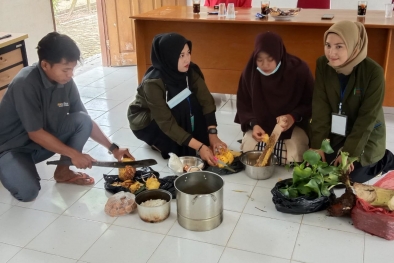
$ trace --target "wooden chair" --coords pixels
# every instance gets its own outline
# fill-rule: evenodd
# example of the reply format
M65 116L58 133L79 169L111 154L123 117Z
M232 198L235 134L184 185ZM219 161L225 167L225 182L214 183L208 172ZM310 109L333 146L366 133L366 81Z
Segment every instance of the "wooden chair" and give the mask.
M298 8L313 9L330 9L330 0L298 0L297 5Z
M234 6L237 7L246 7L251 8L252 6L251 4L252 0L205 0L205 4L203 5L207 6L212 7L221 3L225 3L227 7L228 3L234 3Z

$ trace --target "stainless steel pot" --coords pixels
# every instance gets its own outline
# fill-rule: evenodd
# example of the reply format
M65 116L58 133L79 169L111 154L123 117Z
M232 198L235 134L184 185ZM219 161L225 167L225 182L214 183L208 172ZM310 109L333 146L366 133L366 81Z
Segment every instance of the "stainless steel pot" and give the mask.
M273 175L277 162L277 158L273 153L271 156L268 165L263 167L255 166L254 166L256 163L262 152L263 151L250 151L243 153L240 158L240 160L245 166L245 172L247 176L253 179L259 180L263 180L268 179Z
M197 157L193 156L181 156L183 157L179 157L179 158L184 168L186 165L190 167L189 168L186 172L187 172L189 172L190 169L194 169L191 171L201 171L204 167L204 161L201 159ZM172 169L168 163L168 167L177 175L181 175L185 173L185 172L180 172L178 172Z
M224 181L219 175L211 172L201 171L184 174L176 179L174 183L177 194L177 207L178 223L183 227L189 230L198 231L207 231L215 228L220 225L223 219L223 191Z
M172 196L170 192L160 189L156 189L152 190L147 190L142 192L136 196L135 200L137 204L138 209L138 213L140 217L143 221L153 223L160 222L164 220L169 217L170 211L170 205L172 198ZM166 200L167 202L160 206L151 207L143 206L140 204L151 199L153 200L158 199Z

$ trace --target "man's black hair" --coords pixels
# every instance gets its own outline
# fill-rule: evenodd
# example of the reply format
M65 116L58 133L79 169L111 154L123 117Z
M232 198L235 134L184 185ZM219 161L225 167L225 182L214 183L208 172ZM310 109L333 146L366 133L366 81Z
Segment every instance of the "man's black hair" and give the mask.
M68 62L80 61L80 50L76 44L71 38L66 35L55 32L51 32L39 41L37 48L38 58L39 56L39 61L45 60L52 65L61 62L63 58Z

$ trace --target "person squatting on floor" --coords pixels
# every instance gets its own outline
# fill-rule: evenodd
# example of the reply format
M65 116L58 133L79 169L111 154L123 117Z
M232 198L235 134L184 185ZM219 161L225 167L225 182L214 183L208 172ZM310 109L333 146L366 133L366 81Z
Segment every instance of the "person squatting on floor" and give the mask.
M17 199L24 202L33 201L37 196L40 189L40 178L35 165L47 159L57 153L61 155L60 160L69 159L78 169L92 168L92 161L96 161L89 155L82 153L82 149L89 137L104 146L113 154L116 159L121 160L124 155L133 158L128 149L120 148L109 140L99 127L90 117L82 102L77 88L72 78L74 69L80 58L80 50L70 37L53 32L46 35L37 45L39 62L24 68L17 74L10 84L0 104L0 114L1 118L0 127L0 180L4 187ZM83 185L90 185L94 183L94 179L87 174L70 170L69 166L58 165L54 173L54 179L59 183L67 183Z

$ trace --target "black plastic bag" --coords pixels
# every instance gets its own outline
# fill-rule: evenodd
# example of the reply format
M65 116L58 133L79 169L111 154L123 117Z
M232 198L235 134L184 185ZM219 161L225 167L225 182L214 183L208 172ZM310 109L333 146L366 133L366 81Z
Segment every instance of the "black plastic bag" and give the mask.
M121 191L130 192L129 189L121 186L113 186L112 184L116 182L121 182L118 175L110 175L104 174L103 177L105 182L104 184L104 188L108 191L114 194L119 192ZM141 183L145 183L143 179L147 180L145 179L149 178L153 173L159 180L160 174L149 167L144 167L136 171L135 175L133 180L137 181Z
M104 188L108 191L113 194L115 194L122 191L126 192L130 192L129 189L121 186L113 186L112 184L116 182L120 182L121 181L118 176L119 175L111 175L103 174L104 181Z
M334 201L336 197L332 189L330 190L331 194L329 197L323 196L314 198L303 196L295 198L291 198L287 197L280 192L279 189L286 186L292 183L292 178L284 180L277 183L271 191L273 196L272 200L276 207L277 211L285 213L294 214L306 214L315 212L323 210L327 208L330 204L330 203Z
M160 176L159 172L157 172L150 167L144 167L136 171L135 175L133 179L133 180L137 181L141 183L144 183L144 179L145 180L150 177L151 177L151 174L154 174L158 179Z
M160 179L160 174L149 167L145 167L136 171L134 178L138 182L142 183L153 174L157 177L160 184L159 189L162 189L168 191L172 194L173 199L177 198L176 197L176 191L174 187L174 181L179 176L173 175L175 176L168 176ZM130 190L121 186L116 186L110 185L116 182L122 182L117 175L108 175L104 174L103 177L105 182L103 187L108 191L114 194L121 191L130 192ZM138 193L143 191L147 189L141 189L143 190L138 192Z
M239 157L235 157L233 162L228 166L234 170L236 171L234 172L224 168L220 168L216 166L211 166L207 165L205 170L208 171L221 175L227 175L237 173L243 170L244 170L244 166L240 160L240 158Z
M171 193L173 199L176 199L176 190L174 186L174 181L179 177L175 175L171 176L167 176L163 178L159 178L160 185L159 189L165 190Z

